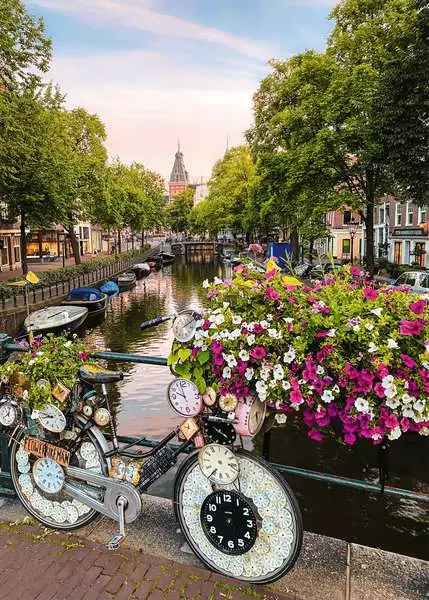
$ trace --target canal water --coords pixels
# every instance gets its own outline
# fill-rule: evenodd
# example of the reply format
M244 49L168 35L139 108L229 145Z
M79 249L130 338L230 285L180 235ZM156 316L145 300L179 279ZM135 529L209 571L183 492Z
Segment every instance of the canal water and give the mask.
M429 505L406 499L400 499L373 494L291 476L286 476L298 499L306 530L429 560ZM171 324L167 323L143 332L138 327L142 321L188 308L199 308L204 305L205 293L201 286L203 279L226 275L221 264L213 264L208 256L189 264L179 261L139 282L134 290L122 294L110 304L107 318L99 323L88 323L83 332L85 339L99 349L164 356L168 355L172 340ZM165 367L121 363L110 367L121 369L125 375L123 382L112 388L111 393L119 433L125 435L143 435L152 439L160 439L181 421L169 408L166 399L167 384L173 379L169 369ZM320 444L310 440L298 422L288 422L287 426L271 430L269 453L271 461L373 482L378 480L377 449L368 443L357 444L352 448L343 446L334 440L327 440ZM392 443L389 455L390 485L429 493L429 439L411 435ZM171 497L174 474L173 469L150 489L153 494ZM254 440L254 451L260 453L264 442L261 435Z

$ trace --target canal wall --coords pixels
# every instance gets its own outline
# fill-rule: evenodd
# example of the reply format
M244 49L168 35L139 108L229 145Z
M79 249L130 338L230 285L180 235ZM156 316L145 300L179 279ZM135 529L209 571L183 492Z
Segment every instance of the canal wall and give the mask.
M41 288L36 288L32 289L30 295L29 309L31 313L47 306L60 304L67 296L72 289L78 287L97 287L103 283L106 279L116 276L131 267L132 265L145 260L149 256L157 251L158 246L154 246L141 253L141 256L118 260L118 262L107 265L96 271L84 274L64 282ZM17 299L10 298L3 301L3 307L0 311L0 331L12 336L16 336L22 329L23 323L27 315L28 308L24 301L23 297L19 297L20 302L18 304Z
M288 594L297 600L427 600L429 596L429 562L316 534L305 532L301 555L294 568L283 578L268 587L274 592ZM138 550L145 554L176 561L185 565L202 566L185 542L174 516L173 504L170 500L144 495L142 499L142 515L132 524L127 526L128 534L123 546ZM118 525L107 519L99 519L94 523L76 532L80 536L104 545L118 530ZM17 499L0 499L0 521L12 522L27 515Z

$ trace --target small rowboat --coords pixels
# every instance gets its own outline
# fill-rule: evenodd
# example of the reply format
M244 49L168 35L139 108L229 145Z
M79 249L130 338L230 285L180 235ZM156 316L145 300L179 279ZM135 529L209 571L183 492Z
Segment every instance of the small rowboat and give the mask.
M132 288L136 285L136 274L133 272L128 272L120 274L113 280L117 283L120 292L126 291Z
M138 263L133 266L132 269L138 279L145 277L150 273L151 269L150 264L149 266L148 262L143 262L145 263Z
M25 319L24 324L25 333L28 334L30 331L34 333L44 334L49 333L58 333L64 331L73 331L79 327L85 320L88 314L88 308L81 306L69 305L71 306L52 306L33 312Z
M82 306L87 308L89 312L88 316L93 316L105 313L106 312L108 296L97 289L87 287L89 288L76 288L72 290L68 296L61 304L64 305Z

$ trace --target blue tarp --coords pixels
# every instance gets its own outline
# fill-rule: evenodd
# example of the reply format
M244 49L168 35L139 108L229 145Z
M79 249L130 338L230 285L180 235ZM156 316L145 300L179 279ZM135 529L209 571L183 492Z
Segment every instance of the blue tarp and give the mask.
M101 291L95 288L83 287L85 288L76 288L72 290L66 300L73 301L92 301L102 299L103 295Z
M290 260L292 253L291 245L286 242L268 242L268 257L275 257L280 267L285 267L285 262Z
M104 294L112 295L119 292L119 288L117 284L112 281L108 281L100 287L101 292L106 293Z

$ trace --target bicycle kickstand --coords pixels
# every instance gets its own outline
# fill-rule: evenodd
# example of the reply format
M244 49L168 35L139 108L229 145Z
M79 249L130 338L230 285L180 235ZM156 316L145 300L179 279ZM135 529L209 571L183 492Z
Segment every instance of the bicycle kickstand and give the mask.
M119 515L119 533L114 536L106 545L108 550L117 550L124 541L126 536L125 529L125 517L126 499L122 496L120 496L117 502L118 511Z

